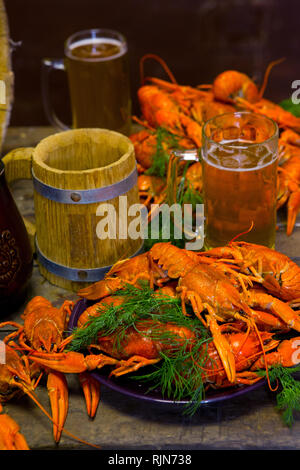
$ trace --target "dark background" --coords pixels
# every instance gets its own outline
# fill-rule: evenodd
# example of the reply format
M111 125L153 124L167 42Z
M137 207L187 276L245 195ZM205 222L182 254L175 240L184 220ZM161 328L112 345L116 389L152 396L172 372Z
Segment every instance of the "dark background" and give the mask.
M119 30L127 37L130 53L131 81L134 113L139 114L136 92L139 86L139 60L143 54L151 52L158 54L167 62L179 83L192 85L211 82L217 74L226 69L237 69L246 73L260 83L267 65L270 61L283 57L287 59L272 71L265 96L277 102L291 95L291 82L300 78L300 4L299 0L122 0L5 0L12 40L21 43L13 53L13 67L15 75L15 100L10 125L48 125L42 105L40 80L41 70L41 58L46 57L62 57L64 40L78 30L100 27ZM52 94L57 113L65 122L70 123L70 110L66 77L63 72L54 72L52 78ZM146 69L148 75L165 77L157 63L148 62Z

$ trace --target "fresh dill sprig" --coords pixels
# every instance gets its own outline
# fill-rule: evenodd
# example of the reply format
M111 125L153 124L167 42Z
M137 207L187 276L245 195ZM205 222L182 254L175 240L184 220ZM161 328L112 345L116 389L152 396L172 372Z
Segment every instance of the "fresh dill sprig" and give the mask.
M152 384L149 391L159 388L163 396L178 401L185 399L189 400L185 407L185 414L192 415L198 410L204 397L203 367L205 366L208 358L206 343L211 340L206 330L200 326L197 332L197 337L191 346L188 342L182 343L179 348L174 348L170 351L160 352L162 361L152 367L154 370L144 375L140 375L132 377L133 379Z
M99 332L103 336L109 336L114 334L115 347L119 350L122 340L125 338L127 330L132 327L138 330L136 323L142 320L153 320L158 324L173 323L180 326L186 326L190 328L195 328L195 325L200 324L200 320L193 321L189 318L183 315L179 300L170 296L158 295L146 285L141 288L129 285L125 289L117 291L114 295L125 297L125 301L120 305L98 306L99 315L92 317L83 328L77 328L73 330L73 339L67 348L70 350L79 351L96 342ZM159 338L160 342L164 340L163 335L166 334L170 341L172 340L170 332L168 335L163 328ZM153 339L157 339L157 332L158 328L153 327L152 330Z
M157 237L151 237L151 223L147 227L147 233L144 242L144 247L146 251L149 251L153 245L159 242L171 242L175 246L179 248L185 248L186 242L191 240L186 238L184 231L179 239L178 236L178 228L176 225L181 224L182 214L179 222L177 224L173 214L171 212L169 237L165 238L164 234L163 219L162 212L155 216L159 218L158 223L159 228ZM195 214L196 204L203 204L203 198L201 194L193 188L186 178L186 172L189 166L188 164L187 164L179 181L176 181L177 189L176 187L175 201L172 190L167 197L167 203L171 206L175 203L181 205L183 209L184 204L191 204L193 212L193 220L195 220Z
M166 171L167 165L169 158L169 154L168 149L179 149L180 147L178 143L180 137L178 137L162 127L158 127L156 131L156 148L155 152L153 156L153 162L151 166L145 173L149 175L154 175L162 177L166 176Z
M293 413L296 411L300 411L300 382L294 378L292 374L300 371L300 365L295 367L284 367L281 365L277 365L270 368L268 372L271 384L272 383L280 381L281 391L277 392L276 398L277 404L277 409L282 412L282 418L285 424L289 426L292 426L294 419ZM266 376L266 371L261 370L257 373L262 376Z
M188 184L186 189L183 195L182 204L191 204L193 208L193 210L196 206L196 204L202 204L203 202L203 196L197 191L192 188L191 185Z
M300 117L300 105L293 102L291 98L283 100L279 104L280 106L287 111L288 111L297 117Z

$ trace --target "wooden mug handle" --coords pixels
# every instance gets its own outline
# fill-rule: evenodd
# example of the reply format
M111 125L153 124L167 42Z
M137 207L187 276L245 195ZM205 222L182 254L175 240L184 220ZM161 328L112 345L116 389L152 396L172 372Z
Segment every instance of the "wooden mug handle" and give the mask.
M26 147L22 148L18 148L11 151L6 155L4 156L2 160L5 166L5 175L7 183L10 184L15 181L22 179L32 179L32 156L34 148L32 147ZM24 217L23 218L28 233L32 249L35 250L34 241L36 230L35 224Z

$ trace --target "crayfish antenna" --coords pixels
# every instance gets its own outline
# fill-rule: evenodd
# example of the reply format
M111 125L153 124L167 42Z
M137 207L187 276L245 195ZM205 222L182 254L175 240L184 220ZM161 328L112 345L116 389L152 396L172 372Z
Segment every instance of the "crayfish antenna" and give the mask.
M251 224L249 228L245 231L238 234L231 240L230 241L228 244L228 245L232 244L235 240L248 233L252 230L254 226L254 222L252 221L251 220Z
M268 65L266 70L261 88L260 88L258 96L259 96L258 101L261 100L264 94L267 84L270 72L275 65L279 64L285 60L285 58L283 58L273 61Z
M151 131L155 132L156 130L155 128L151 126L145 121L144 121L136 116L133 115L132 118L132 120L136 122L142 126L150 130Z
M269 389L274 392L276 391L278 387L278 382L274 389L272 388L269 376L268 365L268 363L266 357L266 353L261 335L259 331L255 322L254 320L253 325L254 329L256 333L262 349L264 363L265 365L266 377Z
M146 78L145 80L144 69L144 64L145 60L149 59L153 59L157 61L163 68L164 70L167 74L169 78L172 83L177 84L177 82L173 74L170 69L166 63L162 58L157 55L152 53L147 53L149 54L146 54L141 58L139 66L140 66L140 79L141 85L144 85Z

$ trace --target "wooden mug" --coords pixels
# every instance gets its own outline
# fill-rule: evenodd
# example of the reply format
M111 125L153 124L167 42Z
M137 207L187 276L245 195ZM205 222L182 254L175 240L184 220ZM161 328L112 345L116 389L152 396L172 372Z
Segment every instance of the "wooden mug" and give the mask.
M20 179L33 179L36 227L27 222L28 231L33 233L36 228L35 245L40 271L45 278L55 285L75 291L102 278L112 265L120 259L135 256L142 248L143 242L142 238L134 238L98 239L97 232L99 205L110 203L116 209L119 226L129 222L128 212L119 214L119 195L126 195L128 206L139 203L136 163L133 144L127 137L116 132L103 129L75 129L52 135L44 139L34 148L21 148L13 150L3 158L8 182Z

